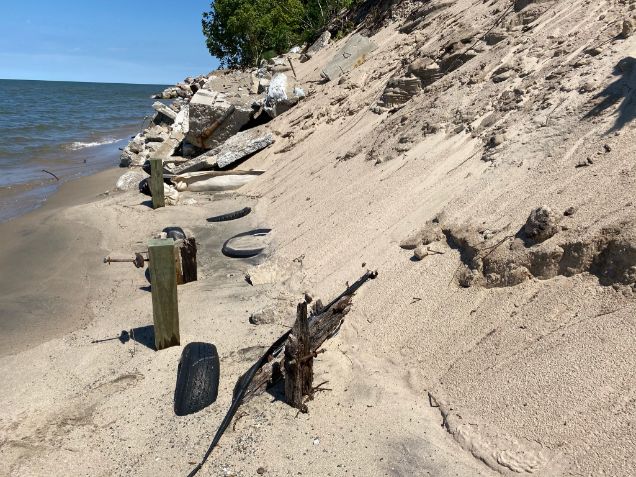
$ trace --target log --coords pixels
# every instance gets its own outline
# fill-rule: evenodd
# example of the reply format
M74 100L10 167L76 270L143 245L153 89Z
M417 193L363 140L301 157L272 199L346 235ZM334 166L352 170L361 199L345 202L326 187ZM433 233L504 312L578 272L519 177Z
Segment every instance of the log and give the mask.
M288 339L285 349L284 369L285 371L285 396L287 403L303 412L307 412L307 407L303 402L303 397L306 396L312 397L313 393L312 385L313 381L313 355L311 352L311 344L309 328L309 323L307 315L307 303L303 302L298 305L297 310L297 318L292 333Z
M350 311L351 295L347 295L342 297L330 308L325 312L309 317L309 336L310 346L308 354L315 355L318 350L326 340L333 336L336 331L340 328L345 316ZM248 387L243 400L245 402L258 395L277 382L282 376L282 371L284 368L284 358L280 357L272 360L261 368L255 376Z

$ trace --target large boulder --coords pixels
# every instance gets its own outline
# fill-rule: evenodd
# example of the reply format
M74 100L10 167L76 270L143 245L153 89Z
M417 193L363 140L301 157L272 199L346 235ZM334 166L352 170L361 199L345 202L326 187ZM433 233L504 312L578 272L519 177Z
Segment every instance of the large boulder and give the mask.
M349 38L345 44L325 68L321 71L321 77L328 81L333 80L355 68L366 60L366 56L377 48L374 42L367 37L358 34L354 34Z
M253 101L247 96L229 96L223 93L201 89L192 98L189 105L189 123L187 139L190 143L200 148L211 149L221 144L240 130L252 118L253 110L251 106Z

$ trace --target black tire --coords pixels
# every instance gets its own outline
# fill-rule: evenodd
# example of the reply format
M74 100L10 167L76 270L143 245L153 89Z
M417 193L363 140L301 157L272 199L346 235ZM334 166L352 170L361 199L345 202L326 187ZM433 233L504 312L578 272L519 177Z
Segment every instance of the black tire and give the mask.
M167 227L163 229L163 233L164 231L166 233L168 238L172 238L176 241L177 240L185 240L186 236L186 235L182 228L178 227L174 226L176 227Z
M210 343L194 342L185 346L182 353L178 368L177 378L174 396L174 411L177 416L185 416L199 411L216 401L218 393L220 370L219 356L216 347Z
M242 208L244 209L208 218L207 221L210 222L221 222L235 220L246 216L253 210L249 207Z
M265 247L254 249L236 249L230 246L231 241L237 238L252 235L264 235L270 233L272 229L256 229L250 231L241 233L234 236L225 241L222 248L222 253L226 256L232 258L250 258L258 255L264 251Z

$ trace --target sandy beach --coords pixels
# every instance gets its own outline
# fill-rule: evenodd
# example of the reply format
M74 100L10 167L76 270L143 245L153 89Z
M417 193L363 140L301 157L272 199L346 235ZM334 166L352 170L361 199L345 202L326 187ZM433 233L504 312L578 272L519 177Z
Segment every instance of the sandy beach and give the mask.
M460 1L421 12L411 2L365 28L377 47L337 81L325 81L321 74L348 39L334 40L305 63L296 62L294 74L307 97L262 127L274 137L273 144L243 159L241 169L266 171L234 192L180 192L177 204L153 210L139 191L112 192L120 171L112 170L67 185L41 209L0 226L5 243L0 254L3 324L0 356L0 474L15 476L64 475L186 475L200 461L230 404L235 382L295 320L295 308L307 293L328 302L369 268L379 275L357 292L340 332L325 343L314 364L314 384L322 384L304 414L284 403L281 383L243 405L199 475L212 476L562 476L636 476L636 377L636 225L633 102L635 36L622 34L632 14L627 5L610 2L518 2L517 7ZM151 297L144 272L128 264L102 264L104 255L123 257L146 250L148 240L168 226L180 226L197 239L199 280L178 287L181 345L155 352L143 330L153 323ZM172 411L177 367L184 344L197 341L215 343L220 355L221 376L218 401L201 411L181 418ZM251 260L223 257L222 244L231 236L255 228L272 228L266 253ZM388 81L403 80L423 61L436 77L398 106L386 107ZM471 61L444 72L427 60L452 61L453 50L476 43ZM207 222L207 218L251 206L248 216L228 222ZM479 40L503 11L509 14L492 43ZM136 329L137 340L90 343Z

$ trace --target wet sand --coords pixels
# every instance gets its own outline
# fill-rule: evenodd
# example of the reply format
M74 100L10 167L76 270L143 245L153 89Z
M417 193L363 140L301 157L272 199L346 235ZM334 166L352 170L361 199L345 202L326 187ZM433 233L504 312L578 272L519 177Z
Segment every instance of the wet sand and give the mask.
M90 321L91 313L86 306L90 291L89 284L99 270L95 266L103 255L99 242L100 231L94 228L81 225L66 216L65 212L68 208L96 200L108 190L113 188L116 179L123 171L118 168L114 168L67 183L40 208L25 215L0 224L0 234L3 238L3 245L0 249L0 289L2 293L2 306L0 310L0 355L13 354L68 332L79 325Z

